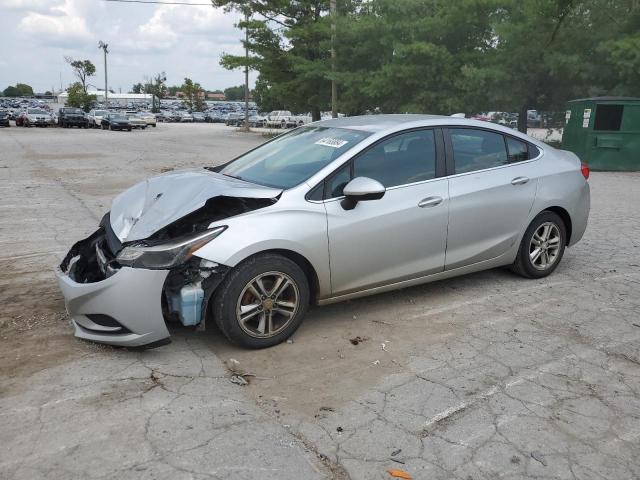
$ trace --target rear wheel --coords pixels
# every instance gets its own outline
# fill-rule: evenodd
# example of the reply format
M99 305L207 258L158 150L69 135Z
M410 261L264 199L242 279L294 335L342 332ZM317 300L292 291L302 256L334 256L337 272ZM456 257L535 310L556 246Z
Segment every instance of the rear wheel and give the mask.
M215 293L213 313L215 321L222 333L232 342L248 348L265 348L281 343L293 334L302 322L309 304L309 288L307 279L301 268L292 260L276 254L265 254L253 257L240 264L230 272Z
M566 227L563 221L556 213L549 211L544 211L531 222L524 235L515 261L512 267L513 271L527 278L540 278L548 276L556 269L561 260L564 253L566 242Z

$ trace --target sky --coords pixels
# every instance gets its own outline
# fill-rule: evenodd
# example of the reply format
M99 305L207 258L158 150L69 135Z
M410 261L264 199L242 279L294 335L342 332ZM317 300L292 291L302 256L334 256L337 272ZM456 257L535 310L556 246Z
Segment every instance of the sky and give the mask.
M167 74L167 85L182 85L184 77L189 77L208 91L243 84L244 76L241 70L229 71L219 66L221 53L243 54L241 40L242 32L234 26L239 20L238 14L207 6L162 5L108 2L103 0L0 0L0 91L18 82L30 84L36 92L65 88L75 80L65 58L90 59L96 67L96 75L88 82L103 89L104 81L103 52L97 47L100 39L109 45L108 64L109 88L117 91L128 92L134 84L163 71ZM207 3L207 0L181 0L190 3ZM249 80L253 84L255 75Z

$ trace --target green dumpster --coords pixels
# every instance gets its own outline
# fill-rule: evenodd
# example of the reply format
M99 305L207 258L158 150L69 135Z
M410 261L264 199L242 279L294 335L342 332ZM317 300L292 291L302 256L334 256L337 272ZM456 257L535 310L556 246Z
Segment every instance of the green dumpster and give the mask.
M573 152L593 170L626 171L640 171L640 98L618 97L595 97L568 101L562 141L562 148Z

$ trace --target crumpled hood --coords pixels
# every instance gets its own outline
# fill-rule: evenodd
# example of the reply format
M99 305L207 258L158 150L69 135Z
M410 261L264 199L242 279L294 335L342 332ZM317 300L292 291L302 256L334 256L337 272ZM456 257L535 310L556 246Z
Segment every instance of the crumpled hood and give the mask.
M283 191L246 182L203 169L172 172L148 179L133 186L116 197L113 202L110 214L111 227L121 242L145 239L163 227L202 207L209 199L219 196L250 198L275 198Z

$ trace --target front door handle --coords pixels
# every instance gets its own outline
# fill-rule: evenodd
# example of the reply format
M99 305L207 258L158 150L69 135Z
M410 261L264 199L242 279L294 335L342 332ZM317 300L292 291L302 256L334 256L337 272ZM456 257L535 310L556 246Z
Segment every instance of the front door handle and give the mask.
M528 177L520 176L522 177L517 177L513 179L512 178L511 184L514 185L521 185L526 184L529 180L529 178Z
M428 197L422 200L418 203L419 208L433 207L439 205L443 201L442 197L434 196L430 197Z

